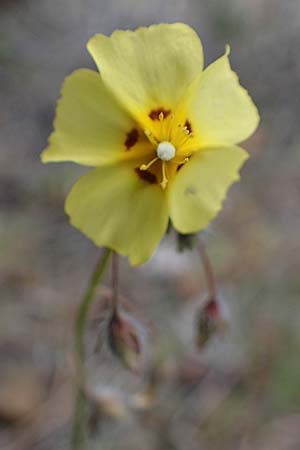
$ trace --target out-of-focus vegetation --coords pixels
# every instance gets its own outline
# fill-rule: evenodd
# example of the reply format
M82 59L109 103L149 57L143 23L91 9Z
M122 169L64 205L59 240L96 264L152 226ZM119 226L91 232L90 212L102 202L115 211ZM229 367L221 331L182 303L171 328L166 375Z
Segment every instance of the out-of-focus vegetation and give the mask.
M134 396L148 381L126 371L101 343L105 327L105 291L101 293L92 313L89 334L89 360L90 387L95 403L90 423L93 438L89 448L123 450L293 450L300 448L300 287L299 283L300 251L299 229L300 167L299 97L300 75L300 3L296 0L218 0L204 1L154 0L147 2L132 0L13 0L0 2L0 280L1 287L0 340L0 448L7 450L67 450L73 397L72 320L99 251L81 234L70 226L62 208L67 191L84 169L71 164L41 165L39 157L52 126L55 104L63 78L77 67L95 67L84 47L88 38L96 32L109 33L116 28L133 28L140 25L166 21L182 21L194 26L203 40L206 64L222 54L226 43L230 43L232 64L258 105L262 119L259 130L247 145L252 156L243 170L241 183L233 188L222 213L206 232L206 241L219 281L219 289L228 310L231 322L230 334L214 341L199 354L193 342L193 322L199 303L205 296L205 283L199 276L201 268L196 254L175 254L172 238L166 240L150 263L133 271L122 261L121 286L123 295L130 300L133 314L144 328L148 351L158 361L156 374L151 379L156 386L154 404L146 411L138 412L142 399Z

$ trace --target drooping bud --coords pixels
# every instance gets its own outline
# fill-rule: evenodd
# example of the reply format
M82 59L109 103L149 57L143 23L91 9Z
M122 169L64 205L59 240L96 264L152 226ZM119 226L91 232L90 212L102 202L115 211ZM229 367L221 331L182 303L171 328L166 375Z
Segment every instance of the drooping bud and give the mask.
M228 322L225 317L223 309L220 304L218 300L214 298L210 298L201 309L198 315L196 325L196 342L199 349L202 349L208 342L216 333L220 334L225 332L228 328Z
M113 312L108 328L108 341L112 351L123 363L126 367L135 372L139 372L143 362L143 350L139 333L133 319L129 316L118 312Z

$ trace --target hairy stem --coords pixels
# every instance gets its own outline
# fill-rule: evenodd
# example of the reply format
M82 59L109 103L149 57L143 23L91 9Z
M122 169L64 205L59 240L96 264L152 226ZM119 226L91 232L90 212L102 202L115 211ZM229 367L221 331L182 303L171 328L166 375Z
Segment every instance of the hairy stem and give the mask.
M114 314L118 314L119 302L119 256L114 252L112 256L112 308L112 313Z
M84 339L87 319L89 311L95 297L96 290L104 274L111 252L109 249L104 249L92 275L86 291L80 304L76 318L74 334L75 354L76 365L78 380L71 434L71 450L83 450L85 445L87 410L87 401L84 388L85 384L85 371L84 367L85 359L85 344Z
M216 282L214 273L211 262L202 239L200 237L198 240L198 248L203 267L205 277L208 291L210 299L216 299L217 295Z

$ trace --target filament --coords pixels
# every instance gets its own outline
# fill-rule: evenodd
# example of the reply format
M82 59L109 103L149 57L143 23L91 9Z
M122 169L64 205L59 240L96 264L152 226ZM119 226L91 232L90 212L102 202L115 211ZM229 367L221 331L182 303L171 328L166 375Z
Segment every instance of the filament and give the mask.
M156 161L160 159L161 158L157 157L153 159L147 164L143 164L138 168L143 171L144 171L149 169Z

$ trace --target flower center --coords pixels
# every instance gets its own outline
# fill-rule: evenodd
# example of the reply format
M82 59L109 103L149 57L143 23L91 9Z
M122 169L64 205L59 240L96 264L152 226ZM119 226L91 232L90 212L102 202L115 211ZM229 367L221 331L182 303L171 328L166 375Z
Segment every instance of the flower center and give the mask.
M150 112L149 117L153 123L150 130L149 128L144 129L144 133L151 144L153 150L152 159L148 162L142 164L135 170L139 177L152 183L154 183L157 177L161 176L160 186L165 190L170 179L175 176L177 172L185 163L189 161L191 154L195 149L192 143L194 136L191 123L188 119L179 122L173 113L169 110L160 107ZM134 130L127 134L125 145L127 149L136 144L136 134Z
M158 144L156 151L158 158L159 158L163 161L168 161L175 157L176 150L173 144L167 141L163 141Z

